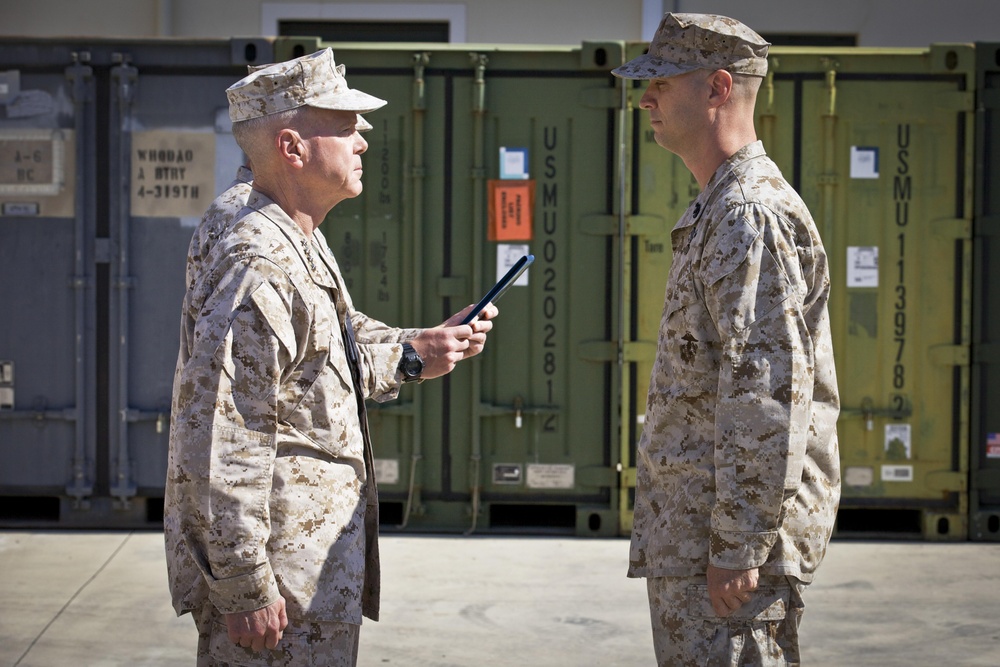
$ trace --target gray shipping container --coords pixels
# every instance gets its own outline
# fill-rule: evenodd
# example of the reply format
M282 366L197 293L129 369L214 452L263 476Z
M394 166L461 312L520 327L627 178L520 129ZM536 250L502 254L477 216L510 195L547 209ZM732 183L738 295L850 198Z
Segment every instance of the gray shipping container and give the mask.
M161 519L169 411L186 249L195 225L208 204L232 179L243 155L231 138L224 89L251 65L272 61L274 52L268 40L80 42L11 39L0 42L0 236L0 299L5 315L0 332L0 520L101 527L155 524Z

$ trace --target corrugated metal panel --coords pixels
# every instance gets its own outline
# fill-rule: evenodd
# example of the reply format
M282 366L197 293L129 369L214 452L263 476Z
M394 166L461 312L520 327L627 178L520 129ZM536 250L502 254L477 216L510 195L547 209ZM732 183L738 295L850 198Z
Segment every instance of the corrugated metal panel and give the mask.
M94 81L91 68L82 57L50 59L29 50L31 68L17 68L26 62L2 58L9 68L0 74L0 102L4 107L4 119L0 124L0 298L5 313L0 331L0 442L4 463L0 467L0 496L71 498L80 508L92 491L95 475L95 406L90 400L95 382L94 243L95 176L92 170L95 126ZM35 517L58 518L60 501L43 503L27 500L17 505ZM19 511L3 502L2 514Z

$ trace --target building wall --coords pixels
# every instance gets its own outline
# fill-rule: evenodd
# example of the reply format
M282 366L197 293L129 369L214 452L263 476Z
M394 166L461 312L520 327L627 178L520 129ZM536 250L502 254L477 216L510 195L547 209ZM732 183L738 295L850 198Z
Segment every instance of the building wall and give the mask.
M757 0L750 2L743 0L645 0L654 10L660 5L667 11L716 13L736 17L760 32L804 34L853 34L858 36L858 45L872 47L921 47L937 42L997 41L1000 37L1000 3L996 0L868 0ZM656 29L647 20L643 28L643 38L648 40Z
M339 17L394 20L417 19L464 14L465 25L459 27L465 39L453 40L473 43L577 44L586 39L640 40L642 0L620 0L611 9L605 0L573 0L572 5L562 0L467 0L463 2L409 2L398 0L356 0L345 2L286 2L271 0L100 0L33 0L29 2L0 2L0 35L41 36L82 35L140 37L165 36L194 37L225 37L275 34L273 21L264 28L264 17L279 14L284 7L287 17L335 19Z
M319 2L294 2L282 0L37 0L24 2L6 0L0 4L0 36L18 36L225 37L275 34L275 17L354 18L397 20L452 18L453 42L528 44L576 44L589 39L648 41L664 11L721 13L739 18L761 32L772 33L857 35L859 46L924 46L936 42L997 41L1000 37L1000 2L992 0L886 0L760 0L616 0L478 0L425 2L414 0L354 0Z

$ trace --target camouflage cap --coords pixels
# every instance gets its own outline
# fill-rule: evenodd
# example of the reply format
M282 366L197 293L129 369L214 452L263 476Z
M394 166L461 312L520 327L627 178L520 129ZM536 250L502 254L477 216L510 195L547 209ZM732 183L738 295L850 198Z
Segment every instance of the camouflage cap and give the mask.
M359 132L365 132L374 128L361 114L357 114L356 119L356 124L355 129ZM248 71L250 74L274 66L274 64L267 64L263 65L248 65ZM342 65L336 67L343 77L346 72L346 68Z
M724 70L734 73L763 76L767 73L767 54L769 43L758 34L739 21L724 16L704 14L679 14L667 13L662 20L646 53L613 70L611 74L624 79L650 79L667 78L699 69Z
M251 73L227 89L230 119L234 122L260 117L304 106L364 113L380 108L386 104L384 100L348 87L345 76L346 68L335 63L332 49L328 48L308 55L284 62L251 69ZM370 129L370 125L359 116L358 129Z

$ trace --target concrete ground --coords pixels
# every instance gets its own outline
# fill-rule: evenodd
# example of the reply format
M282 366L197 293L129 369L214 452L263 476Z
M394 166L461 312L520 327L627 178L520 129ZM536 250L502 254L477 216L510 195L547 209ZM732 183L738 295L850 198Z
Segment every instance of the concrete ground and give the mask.
M654 666L644 584L624 577L628 548L627 539L387 535L382 540L383 580L382 622L363 625L359 665L363 667L527 667ZM196 635L190 617L175 618L169 603L161 534L154 532L89 532L0 530L0 667L148 666L192 665ZM1000 666L1000 544L834 541L819 576L806 595L807 609L803 625L804 665L818 667Z

